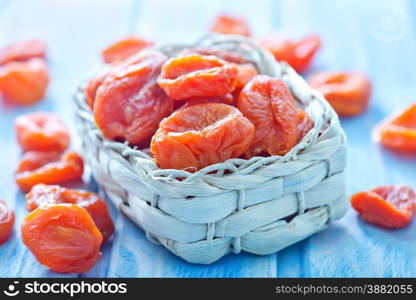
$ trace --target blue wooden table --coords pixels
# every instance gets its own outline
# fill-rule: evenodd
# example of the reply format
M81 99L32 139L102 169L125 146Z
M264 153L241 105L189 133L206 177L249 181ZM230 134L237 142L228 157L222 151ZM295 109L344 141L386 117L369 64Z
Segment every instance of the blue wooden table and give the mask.
M309 32L318 32L324 40L324 46L317 58L311 71L325 69L348 69L366 71L374 82L374 92L368 112L359 117L342 121L349 143L348 190L349 194L383 184L409 184L416 188L416 159L401 156L387 151L371 141L371 128L391 111L416 100L416 1L410 0L339 1L283 0L278 1L260 0L251 1L189 0L164 1L104 0L83 1L79 0L0 0L0 45L28 38L46 39L50 47L51 84L46 99L35 107L13 109L0 104L0 195L16 212L16 224L14 233L9 242L0 247L0 277L35 277L64 276L48 270L39 264L22 243L19 227L26 212L23 194L14 185L13 175L20 153L13 133L13 120L20 114L41 110L57 112L72 127L72 95L79 82L95 73L102 65L99 54L102 48L120 37L135 33L150 39L191 41L204 33L215 15L224 11L241 15L249 20L255 34L261 35L273 31L282 31L296 37ZM370 276L379 277L416 276L416 222L401 230L386 230L371 226L360 220L351 208L343 219L335 223L325 231L275 254L262 257L247 254L231 255L210 266L188 264L161 247L147 241L142 231L112 208L112 213L118 231L113 241L103 247L103 257L91 271L79 276L86 277L328 277L347 277ZM75 148L78 143L73 132Z

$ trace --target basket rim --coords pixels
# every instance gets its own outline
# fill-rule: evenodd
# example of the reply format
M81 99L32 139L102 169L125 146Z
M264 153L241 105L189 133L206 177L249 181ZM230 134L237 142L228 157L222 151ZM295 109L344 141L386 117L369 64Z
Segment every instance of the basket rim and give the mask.
M92 124L92 129L97 138L102 142L101 146L114 151L131 164L142 163L141 167L147 169L147 173L152 173L152 178L166 177L167 181L190 182L197 178L208 176L218 177L218 172L223 176L228 176L224 172L240 173L244 169L249 167L253 170L272 164L281 164L296 160L304 150L319 143L319 137L332 125L339 125L339 120L337 115L330 105L320 93L309 86L304 79L285 62L277 62L270 52L257 46L249 39L243 37L212 34L201 38L196 42L188 45L158 44L147 51L157 50L164 52L171 50L177 51L185 48L210 47L215 49L217 45L229 44L233 45L240 44L253 48L256 53L271 66L276 77L284 81L297 101L306 106L306 110L310 109L311 113L307 111L309 116L314 120L314 127L288 152L283 156L276 155L267 157L255 156L249 159L237 158L231 158L223 162L210 165L194 172L190 172L186 170L168 169L160 169L153 158L136 147L132 147L126 142L122 143L110 140L104 137L96 125L92 111L87 104L85 91L86 81L82 82L74 96L77 104L76 113L82 119ZM309 101L297 95L294 89L295 82L308 90ZM345 135L342 129L340 131L342 143L345 143ZM253 62L259 71L258 63L248 59Z

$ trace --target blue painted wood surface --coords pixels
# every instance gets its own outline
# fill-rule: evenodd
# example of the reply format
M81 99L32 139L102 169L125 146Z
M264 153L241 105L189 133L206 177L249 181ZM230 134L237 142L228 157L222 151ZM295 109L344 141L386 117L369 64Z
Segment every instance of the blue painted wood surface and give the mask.
M348 190L350 194L379 185L388 183L416 185L416 159L403 157L385 150L371 141L371 129L387 114L416 100L416 59L416 2L411 0L338 1L284 0L229 1L211 0L194 1L190 0L163 1L107 0L40 0L36 1L16 0L0 0L0 45L27 38L42 38L48 41L50 48L49 58L52 80L47 96L43 102L31 108L11 108L0 103L0 196L16 211L17 219L14 233L9 242L0 247L0 277L79 276L75 274L62 275L49 271L38 263L22 243L19 227L26 212L23 194L14 185L13 174L20 154L14 138L13 123L15 117L26 112L42 110L57 112L72 127L72 94L79 82L95 73L102 66L98 52L107 44L121 37L134 33L153 39L190 41L204 33L215 15L220 12L238 13L249 20L255 34L261 35L274 31L282 31L296 37L311 32L318 32L324 40L324 45L311 70L336 69L360 70L368 73L374 82L374 93L369 111L360 117L342 120L349 142ZM231 255L210 266L191 265L174 256L162 247L149 243L141 231L112 207L112 213L118 230L114 240L103 247L103 257L91 271L80 276L89 277L338 277L356 277L363 276L386 277L416 276L416 222L404 229L394 231L377 228L362 222L352 209L340 220L323 232L273 255L261 257L247 254ZM74 148L78 144L74 130Z

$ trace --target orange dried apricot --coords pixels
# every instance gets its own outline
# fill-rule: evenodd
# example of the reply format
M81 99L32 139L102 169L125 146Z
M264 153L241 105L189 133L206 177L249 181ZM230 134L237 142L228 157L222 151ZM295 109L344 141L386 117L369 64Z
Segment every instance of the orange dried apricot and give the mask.
M54 184L66 182L73 180L81 179L83 172L83 160L75 151L68 151L60 156L56 156L52 153L45 154L41 152L29 152L24 155L15 175L16 182L22 191L27 192L35 185L39 183L50 184Z
M22 62L10 62L0 68L0 93L4 96L5 100L17 105L25 106L34 104L40 101L45 95L49 81L48 69L45 60L38 58L34 58L30 60Z
M374 129L374 136L376 140L381 142L385 146L391 149L398 151L412 153L416 153L416 102L404 110L399 113L389 117Z
M101 255L100 248L103 238L101 233L88 213L85 209L77 205L67 204L42 205L25 217L22 227L22 237L25 244L40 263L57 272L64 273L74 272L75 273L84 273L91 269L95 264Z
M108 74L98 89L95 97L94 110L94 114L97 126L106 138L113 139L125 140L132 144L139 144L149 139L157 129L160 121L171 113L173 109L173 104L171 100L157 84L156 79L159 75L162 65L168 58L161 53L156 51L148 51L139 53L117 67Z
M214 56L204 56L196 54L195 55L181 56L169 59L162 67L162 71L158 79L158 83L164 90L168 96L175 100L180 100L195 97L213 97L226 95L234 90L235 86L235 79L237 75L237 71L236 67L221 60Z
M251 146L244 155L249 158L253 156L262 154L269 155L283 155L288 152L291 148L297 144L299 135L298 132L298 114L295 102L290 92L287 87L281 80L264 75L258 75L251 80L242 90L239 97L237 107L254 125L256 129L255 137Z
M313 128L314 124L314 123L310 117L308 116L306 112L301 109L298 109L297 111L298 119L297 126L299 134L299 136L298 141L299 141Z
M355 116L364 112L368 106L372 88L370 80L363 74L356 72L323 71L313 74L308 80L309 84L314 88L321 92L326 99L340 116L346 116L348 117Z
M85 208L102 234L105 242L114 232L114 225L109 212L107 204L103 198L92 192L79 190L69 189L54 185L36 184L26 196L27 207L29 211L33 210L44 204L60 204L64 203L75 204Z
M233 16L224 14L220 14L222 15L217 16L210 28L211 31L217 33L229 35L233 35L250 36L251 34L249 26L246 21L246 20L240 17Z
M252 142L254 135L254 126L248 119L243 116L239 110L232 106L219 103L205 103L190 106L183 109L178 110L161 122L159 128L153 137L151 144L151 151L156 161L161 168L183 169L198 170L212 164L223 162L228 159L238 157L246 151Z
M204 103L222 103L232 105L234 102L234 98L232 94L227 94L223 96L213 97L194 97L189 99L185 99L181 101L176 101L174 102L180 104L177 108L177 109L181 109L192 105Z
M29 60L33 58L45 58L46 54L47 48L46 42L39 40L27 40L10 44L0 49L0 66L10 62L25 61Z
M267 37L258 40L258 44L271 52L275 56L276 60L280 61L284 61L294 68L297 72L301 73L305 71L309 66L314 56L321 46L322 42L318 35L309 35L296 42L284 38L281 36L275 35Z
M9 238L12 232L13 227L15 219L15 216L13 211L9 209L5 202L1 200L0 201L0 245L5 243Z
M102 56L105 63L111 63L123 61L147 47L153 45L153 43L138 37L130 36L132 37L127 37L116 42L112 44L105 48L102 52Z
M19 116L15 122L15 127L18 141L23 151L37 150L42 151L63 151L68 148L70 141L70 137L68 129L60 118L52 114L44 112L38 112L36 113L31 113Z
M392 228L400 228L408 225L411 221L414 214L414 206L416 202L416 194L409 186L404 186L386 185L367 191L358 193L352 196L351 203L353 207L361 216L365 220L371 223L385 227Z

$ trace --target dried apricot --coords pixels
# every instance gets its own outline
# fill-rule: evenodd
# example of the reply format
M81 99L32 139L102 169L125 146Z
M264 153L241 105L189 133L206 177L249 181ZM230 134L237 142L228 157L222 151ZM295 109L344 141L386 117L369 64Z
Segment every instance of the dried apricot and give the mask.
M15 122L15 127L17 135L17 139L23 151L37 150L42 151L63 151L68 148L70 141L70 137L68 129L60 118L52 114L43 112L37 112L24 115L18 117Z
M39 183L50 184L54 184L66 182L73 180L81 179L83 172L83 160L75 151L69 151L58 157L59 161L54 159L58 158L52 154L51 155L39 153L29 152L24 155L15 175L16 182L22 191L27 192L35 185ZM34 160L38 163L33 163ZM32 162L28 163L31 159Z
M148 47L154 44L149 41L137 37L128 37L120 40L112 44L105 48L102 52L102 56L105 63L111 63L123 61L147 47Z
M0 68L0 93L2 93L5 99L11 103L18 105L31 105L40 101L45 95L49 81L48 69L45 60L38 58L34 58L24 62L10 62Z
M162 67L162 71L158 79L158 83L164 90L168 96L175 100L180 100L195 97L213 97L226 95L234 90L235 86L235 79L237 75L237 71L236 67L221 60L214 56L204 56L196 54L195 55L181 56L169 59Z
M298 132L298 114L295 102L290 92L287 87L281 80L264 75L258 75L251 80L242 90L239 97L237 107L254 125L256 129L255 137L251 146L244 155L249 158L253 156L261 154L272 155L283 155L288 152L291 148L297 144L299 135Z
M376 140L381 142L385 146L391 149L403 152L416 153L416 102L407 108L403 111L388 118L375 128L374 132L374 136Z
M298 141L299 141L313 128L314 124L314 123L310 117L308 116L306 112L301 109L298 109L297 111L298 119L297 126L299 134L299 136Z
M222 14L217 16L212 25L210 30L213 32L222 34L233 35L250 36L251 34L249 26L245 19L229 15Z
M45 58L46 54L47 48L46 42L39 40L26 40L28 41L17 42L6 46L0 49L0 66L10 62L25 61L29 60L33 58Z
M28 210L31 211L44 204L60 204L64 203L75 204L85 208L102 234L105 242L114 232L114 225L108 210L108 207L104 199L92 192L79 190L68 189L55 185L36 184L26 196Z
M157 84L156 79L160 72L163 63L167 60L166 56L159 52L154 51L142 52L132 57L110 72L98 89L95 97L94 114L97 125L105 137L113 139L125 140L132 144L138 144L150 138L157 129L160 121L171 113L173 109L173 104L171 100Z
M276 60L280 61L284 61L294 68L297 72L301 73L305 71L309 66L314 56L321 46L322 42L320 38L316 35L309 35L296 42L286 39L281 36L275 35L258 40L259 45L267 49L275 56Z
M64 273L74 272L75 273L84 273L91 269L101 256L100 248L103 238L91 217L85 209L77 205L67 204L55 204L53 205L44 205L31 212L24 220L22 227L22 237L24 243L40 263L57 272Z
M13 211L9 209L5 202L1 200L0 201L0 245L5 243L9 238L12 232L13 227L15 219L15 216Z
M400 228L406 226L411 222L414 212L414 207L416 200L416 194L409 186L404 186L386 185L367 191L358 193L352 196L351 203L353 207L361 216L365 220L371 223L385 227L392 228Z
M219 103L205 103L190 106L176 111L170 116L162 121L151 142L151 151L156 161L161 168L185 169L196 170L201 169L209 165L222 162L230 158L234 158L238 157L246 151L252 142L254 135L254 126L248 119L243 116L239 110L232 106Z
M348 72L326 71L324 72L319 72L312 75L308 80L309 84L314 88L321 92L326 99L340 116L354 116L362 113L367 109L371 93L371 81L364 75L357 72Z

